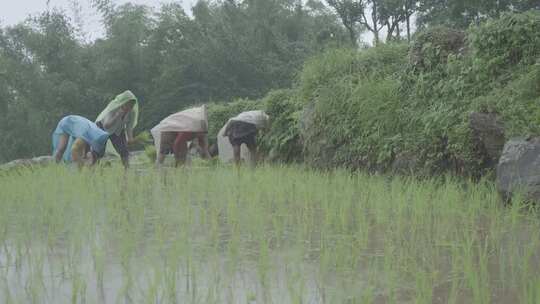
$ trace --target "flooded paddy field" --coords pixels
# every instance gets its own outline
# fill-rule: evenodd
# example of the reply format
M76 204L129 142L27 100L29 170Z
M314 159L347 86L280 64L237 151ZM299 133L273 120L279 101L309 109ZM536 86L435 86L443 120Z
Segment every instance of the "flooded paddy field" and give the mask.
M0 303L380 303L540 303L540 222L537 211L516 200L512 206L503 207L491 183L469 184L448 180L419 181L411 179L382 177L338 171L321 173L297 167L262 167L255 170L226 168L199 168L156 171L124 171L117 167L78 171L62 167L51 167L7 173L0 177Z

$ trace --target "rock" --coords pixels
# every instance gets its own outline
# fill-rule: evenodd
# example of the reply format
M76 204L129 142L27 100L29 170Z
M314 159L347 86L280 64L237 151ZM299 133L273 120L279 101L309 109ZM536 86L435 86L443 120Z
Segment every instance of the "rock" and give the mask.
M31 163L33 164L40 165L46 165L54 162L54 157L52 156L46 155L48 156L42 156L31 159Z
M5 170L9 170L29 165L29 160L27 159L18 159L20 160L15 160L8 163L6 163L0 166L0 169Z
M492 113L484 113L472 112L469 117L469 124L472 134L473 145L475 153L480 165L480 171L490 170L495 169L497 165L505 144L505 131L503 123L498 118L496 114Z
M529 139L514 139L509 141L505 146L498 164L497 171L497 189L506 202L510 201L513 195L518 191L522 191L525 199L536 202L540 202L540 137Z
M54 158L51 156L39 156L41 157L37 157L30 159L20 159L9 162L0 166L0 170L2 170L6 171L19 168L28 167L39 165L46 165L50 163L54 162Z

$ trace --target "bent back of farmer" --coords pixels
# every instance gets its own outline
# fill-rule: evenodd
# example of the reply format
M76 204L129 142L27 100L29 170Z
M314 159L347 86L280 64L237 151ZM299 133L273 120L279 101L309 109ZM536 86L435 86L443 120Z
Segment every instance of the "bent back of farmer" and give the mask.
M129 154L128 145L133 142L133 130L137 125L139 113L138 98L130 91L128 90L116 96L99 115L96 120L96 124L110 135L110 139L113 146L120 156L125 167L129 167Z
M197 139L199 145L201 149L201 156L204 158L210 158L208 150L208 137L207 139L208 126L206 106L202 106L185 110L171 115L164 119L155 127L151 131L156 146L157 158L157 166L162 165L167 154L174 154L177 166L185 163L188 149L187 142Z
M266 128L269 118L267 114L262 111L246 111L248 112L243 112L236 116L230 119L220 132L220 135L224 137L228 137L229 142L232 147L235 163L239 165L241 161L241 145L245 144L249 151L251 165L255 165L256 161L257 150L256 137L259 130ZM222 140L220 150L222 150L229 148L224 146L224 145ZM220 142L218 137L218 143Z
M93 164L104 155L105 150L105 146L109 136L106 132L102 130L93 122L81 116L75 115L70 115L61 119L52 135L53 152L56 162L63 160L66 162L74 162L80 165L86 160Z

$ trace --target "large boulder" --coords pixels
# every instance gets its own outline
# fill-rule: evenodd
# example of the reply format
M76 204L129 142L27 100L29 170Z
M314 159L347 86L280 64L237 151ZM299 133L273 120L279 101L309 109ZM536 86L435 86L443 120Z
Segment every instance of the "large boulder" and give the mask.
M497 171L497 187L499 192L505 201L509 202L515 193L519 192L524 195L524 199L537 202L540 202L540 137L526 139L514 139L509 141L505 146L498 164Z
M479 161L480 169L482 171L495 169L497 165L505 144L505 131L503 123L498 118L496 114L492 113L486 113L472 112L469 117L469 123L472 135L473 147L476 157Z

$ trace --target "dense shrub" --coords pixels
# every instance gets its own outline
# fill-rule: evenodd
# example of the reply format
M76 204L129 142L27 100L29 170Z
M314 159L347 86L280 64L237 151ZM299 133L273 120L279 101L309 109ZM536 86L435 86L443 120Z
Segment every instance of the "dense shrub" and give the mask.
M300 138L299 121L299 117L302 109L302 105L299 99L293 90L277 90L271 92L262 100L265 106L265 111L270 117L270 127L262 137L261 147L267 154L271 160L276 161L290 162L302 160L302 146Z
M469 39L474 50L474 56L476 60L487 67L492 72L504 71L508 68L518 64L534 64L540 53L540 13L537 11L531 11L521 14L505 13L500 18L494 19L490 19L480 26L471 28L469 35Z
M535 132L538 119L538 83L538 67L534 64L538 57L540 46L540 30L540 14L538 13L505 14L501 18L490 20L469 30L466 40L468 44L464 47L469 51L464 53L446 52L446 60L439 60L439 64L413 74L403 74L401 93L406 103L401 117L405 122L404 146L400 148L406 151L413 151L424 159L424 165L432 171L455 169L464 173L472 173L478 170L478 161L475 157L468 123L470 112L477 111L498 113L503 119L507 127L507 135L512 136ZM423 53L437 53L437 43L424 45ZM421 34L417 37L426 37Z
M306 126L302 131L306 158L311 164L322 167L335 166L360 167L377 167L390 159L392 147L399 139L395 133L397 125L396 112L400 106L397 77L401 68L406 65L407 46L399 44L387 45L360 51L349 50L331 51L307 63L298 87L302 90L309 88L314 92L310 100L304 100L305 103L312 103L312 113L306 118ZM309 72L318 72L325 74L320 76L309 76ZM341 69L340 73L330 71L334 67ZM302 95L303 99L307 97L306 91Z
M225 105L217 105L212 110L212 124L220 126L230 117L253 106L267 111L272 118L272 127L262 138L263 150L283 161L304 159L310 164L320 167L338 166L382 170L389 168L398 155L414 155L418 172L441 173L451 170L464 174L478 174L481 164L475 151L468 119L472 112L497 113L505 123L507 136L540 134L540 12L529 12L522 14L504 14L500 19L491 19L464 32L442 27L433 28L415 35L415 40L410 47L404 44L390 44L362 50L340 49L330 50L307 61L291 90L273 91L260 101L240 101Z
M480 97L475 100L475 105L480 109L484 111L495 112L499 113L503 118L507 131L508 137L531 135L536 135L540 134L540 63L525 67L514 74L511 81L507 84L498 88L494 88L489 94Z
M348 49L340 49L330 50L320 55L307 60L299 77L297 85L300 94L300 98L306 103L311 102L317 96L319 89L340 80L341 78L353 75L360 79L364 78L383 77L393 74L405 65L406 45L383 45L377 48L363 49L359 51Z
M414 40L409 51L409 59L411 67L416 70L429 70L446 63L449 55L454 54L461 54L465 52L465 32L441 26L435 26L415 34Z

